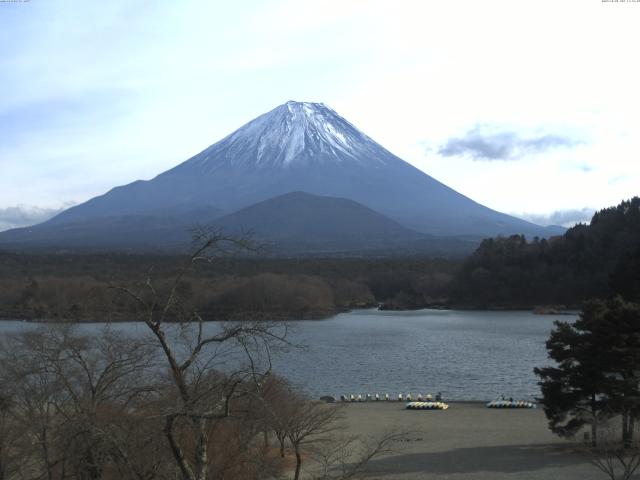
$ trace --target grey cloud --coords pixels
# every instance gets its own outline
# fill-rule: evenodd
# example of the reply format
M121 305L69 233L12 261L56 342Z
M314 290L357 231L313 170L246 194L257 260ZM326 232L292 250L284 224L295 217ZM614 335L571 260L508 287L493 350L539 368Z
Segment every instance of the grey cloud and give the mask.
M533 214L523 213L514 215L537 224L545 226L550 225L561 225L569 228L577 223L589 223L595 211L594 208L585 207L580 209L574 209L558 210L548 214Z
M564 136L552 134L543 135L535 137L523 137L516 133L508 131L496 132L484 132L482 127L478 126L468 131L464 137L451 138L439 149L439 153L444 156L451 156L466 155L476 160L492 161L497 160L514 160L528 154L537 153L556 148L574 146L583 142Z
M43 222L51 218L72 205L71 203L58 208L45 208L36 206L24 205L11 206L4 208L0 208L0 231L21 227L28 226Z

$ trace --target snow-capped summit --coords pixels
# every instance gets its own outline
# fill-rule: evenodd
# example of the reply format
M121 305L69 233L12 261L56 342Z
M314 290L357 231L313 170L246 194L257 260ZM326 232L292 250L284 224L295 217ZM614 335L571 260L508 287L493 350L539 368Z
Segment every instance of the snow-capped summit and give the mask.
M353 161L360 163L375 163L384 164L386 155L380 155L380 146L339 115L335 111L321 103L289 101L251 121L219 142L213 145L183 165L186 169L198 166L205 172L228 166L242 168L288 167L294 163L308 165L314 163Z
M405 227L425 233L440 235L471 235L488 236L519 233L544 236L548 233L541 227L492 210L479 204L441 183L389 152L324 104L290 101L258 117L190 159L148 181L138 181L114 189L66 211L49 221L49 225L58 225L74 222L98 221L105 217L178 215L181 219L192 218L208 221L206 212L214 212L218 215L229 214L257 203L292 192L300 192L323 197L337 197L354 201L389 218Z

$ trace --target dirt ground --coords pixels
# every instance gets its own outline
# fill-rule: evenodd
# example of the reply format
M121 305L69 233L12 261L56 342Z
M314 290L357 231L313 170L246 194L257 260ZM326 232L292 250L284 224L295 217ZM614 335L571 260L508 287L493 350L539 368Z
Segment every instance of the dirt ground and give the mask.
M368 479L387 479L508 480L574 480L607 479L605 475L589 463L588 457L578 451L575 445L552 434L548 429L546 419L541 409L487 409L483 403L461 402L451 404L447 411L422 411L404 410L404 403L396 402L350 403L346 409L346 419L350 432L367 437L377 436L394 427L405 428L416 432L409 435L407 441L397 442L393 452L373 460L370 465Z

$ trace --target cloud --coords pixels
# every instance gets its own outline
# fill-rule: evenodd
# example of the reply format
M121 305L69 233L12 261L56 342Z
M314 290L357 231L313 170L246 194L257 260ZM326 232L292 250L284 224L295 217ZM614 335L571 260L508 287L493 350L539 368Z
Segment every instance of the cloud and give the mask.
M12 206L4 208L0 208L0 231L21 227L28 226L43 222L51 218L74 204L68 203L59 208L45 208L29 205L22 205Z
M578 223L589 223L596 210L593 208L585 207L580 209L571 209L557 210L551 213L547 214L528 213L514 214L513 215L543 226L552 225L561 225L566 227L570 227Z
M498 160L515 160L529 154L533 154L557 148L574 146L583 142L564 136L552 134L541 135L532 137L524 137L514 132L510 131L486 132L484 127L477 126L467 132L465 136L450 139L437 151L445 157L454 156L469 156L475 160L493 161Z

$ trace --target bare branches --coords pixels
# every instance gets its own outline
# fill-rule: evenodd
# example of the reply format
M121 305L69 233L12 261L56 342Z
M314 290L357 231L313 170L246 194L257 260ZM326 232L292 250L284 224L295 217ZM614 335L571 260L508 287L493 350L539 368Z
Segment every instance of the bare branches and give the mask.
M247 230L234 234L229 234L223 231L220 227L200 225L196 225L191 228L192 238L192 249L191 262L206 261L210 262L213 258L249 252L254 253L261 251L263 247L253 239L253 232Z
M393 445L397 442L401 441L413 432L400 429L392 429L373 439L364 439L352 436L339 436L332 438L330 442L323 443L310 452L316 466L311 475L314 480L346 480L360 477L365 474L367 465L375 458L390 453L394 451Z
M159 324L166 320L167 314L175 306L177 291L186 274L199 262L211 262L214 258L236 254L240 252L256 252L261 248L253 240L250 232L244 232L238 235L229 235L218 227L195 225L192 229L192 252L185 264L174 279L169 293L162 307L160 317L155 321ZM148 285L156 300L157 295L148 277Z
M619 433L614 426L610 418L602 422L598 425L598 438L595 446L591 445L586 445L582 448L588 453L592 464L611 480L627 480L631 479L640 466L640 443L637 439L628 445L624 445L619 439Z
M3 343L0 362L3 383L12 382L15 400L11 413L13 420L22 426L25 433L18 451L29 464L28 470L54 479L54 471L70 469L83 478L98 478L106 465L123 466L145 463L134 461L128 445L132 436L124 433L136 419L131 415L135 404L142 405L155 390L149 375L153 357L149 348L142 342L125 337L106 328L99 335L91 337L79 334L76 328L47 325L36 331L22 333ZM144 451L146 440L140 439L137 451Z
M344 421L345 404L328 404L310 400L296 392L286 380L272 375L264 384L262 390L262 414L267 422L268 427L277 439L281 457L284 458L286 452L290 447L295 457L294 480L302 477L317 480L346 480L361 476L372 459L391 452L394 444L414 432L398 429L390 430L375 438L365 439L347 434Z
M144 295L122 286L113 287L130 298L141 309L142 319L158 343L170 372L171 386L177 390L177 402L166 403L164 432L174 459L184 480L205 480L208 473L209 444L208 433L211 422L233 417L234 402L247 396L258 387L258 380L270 372L269 343L285 341L286 328L283 335L270 323L253 323L235 324L207 331L202 318L195 310L186 316L191 323L182 325L179 334L182 344L172 344L166 324L170 314L180 309L179 289L185 277L198 263L211 261L218 256L243 251L254 251L257 247L247 235L236 236L228 235L217 229L195 227L194 232L194 245L193 252L176 275L167 294L163 297L154 286L150 272L146 280ZM242 353L248 365L246 369L238 364L231 373L216 369L215 356L210 350L222 345L230 345ZM256 360L263 348L266 352L269 366L266 372L259 372L260 366Z

